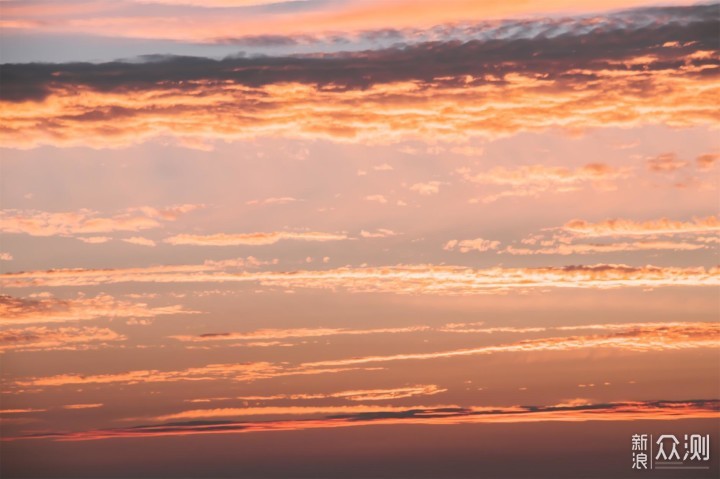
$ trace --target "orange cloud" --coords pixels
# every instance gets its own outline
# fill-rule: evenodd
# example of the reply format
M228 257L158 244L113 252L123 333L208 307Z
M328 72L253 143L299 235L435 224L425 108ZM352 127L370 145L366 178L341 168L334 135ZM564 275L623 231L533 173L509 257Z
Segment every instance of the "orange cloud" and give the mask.
M678 159L676 154L672 153L666 153L656 157L648 158L646 161L646 165L649 170L655 172L671 172L682 168L688 165L688 161L682 161Z
M443 182L435 181L430 181L423 183L416 183L410 186L409 189L422 195L427 196L434 195L439 193L439 189Z
M603 335L560 337L525 340L514 343L448 351L424 353L400 354L384 356L372 356L304 363L304 367L337 367L363 364L410 360L421 360L512 352L567 351L592 348L608 348L639 352L659 350L673 350L703 348L717 348L720 344L720 324L710 323L684 323L680 325L654 325L630 327L615 333Z
M363 238L385 238L395 236L398 234L391 230L387 229L380 228L373 232L371 231L361 230L360 235Z
M607 326L612 332L608 334L531 339L510 343L444 351L344 358L302 363L296 365L262 362L226 364L215 364L172 371L140 370L96 375L70 374L20 379L12 383L17 387L43 387L88 384L130 384L187 381L229 380L242 382L296 375L311 375L346 372L357 369L358 365L411 360L424 360L504 353L559 352L585 349L604 348L635 352L712 348L720 347L720 324L696 322L692 323L651 323L630 325L614 330L612 326Z
M21 408L17 409L0 409L0 415L15 414L23 414L37 412L44 412L47 410L46 409L24 408Z
M716 163L720 160L720 154L704 154L697 157L696 160L697 167L702 170L709 170L713 168Z
M352 390L329 393L307 393L279 394L268 396L247 396L193 399L184 401L194 403L199 403L234 400L253 401L271 401L284 399L299 400L305 400L337 398L352 401L370 401L391 400L419 396L428 396L442 393L448 391L435 385L417 385L413 386L387 389Z
M65 409L77 410L84 409L91 409L103 407L103 403L87 403L85 404L73 404L62 406Z
M260 200L251 200L246 202L247 205L274 205L276 204L281 205L301 201L303 201L292 197L271 197Z
M128 338L107 328L87 327L82 328L72 327L63 327L52 329L45 327L29 327L22 329L3 329L0 333L0 352L13 351L81 350L94 349L105 346L111 342L123 341Z
M287 289L343 289L349 292L381 292L401 294L439 294L452 295L500 293L513 290L527 290L541 288L593 288L642 287L646 288L680 286L710 287L720 285L720 269L699 267L691 268L646 266L638 267L610 264L578 266L529 268L502 268L472 269L467 267L436 265L401 265L381 267L348 267L326 270L300 270L288 272L254 271L229 272L210 263L200 265L164 266L99 270L95 269L63 269L0 274L0 286L5 288L79 286L132 282L181 283L200 283L231 282L254 283L267 287L279 287Z
M388 202L387 198L383 195L379 194L374 194L376 195L369 195L365 197L365 200L373 202L377 202L383 204L384 204Z
M551 328L541 327L507 327L503 326L497 327L479 327L485 324L481 322L479 323L449 323L439 329L439 331L455 333L481 333L485 334L502 333L528 333L543 332Z
M501 252L514 255L555 254L560 255L587 254L640 251L666 250L679 251L689 251L708 248L707 244L703 244L684 242L660 241L638 241L636 242L608 243L609 244L560 244L554 247L533 249L509 246Z
M343 77L314 78L325 70L308 72L309 78L278 78L276 83L261 85L236 83L228 72L243 76L256 69L265 72L271 65L212 65L222 78L168 78L163 84L149 84L135 91L119 83L115 90L72 82L90 81L88 72L47 71L48 81L40 86L42 101L2 101L0 146L15 148L32 148L40 146L118 148L171 136L179 143L248 140L264 136L373 144L391 143L411 139L459 142L474 137L496 138L524 131L542 131L554 127L578 133L591 128L638 126L648 124L661 124L676 127L711 127L718 122L718 112L712 107L717 87L713 74L718 66L688 57L668 59L686 64L671 69L660 59L654 67L643 71L597 59L592 69L576 69L548 74L549 65L539 65L537 73L517 69L517 62L498 59L481 70L448 76L424 71L400 80L374 75L383 79L360 89L346 73L363 67L364 62L382 58L382 63L367 66L373 71L383 72L399 61L393 49L385 60L382 55L338 57L334 71ZM590 165L573 171L528 166L519 171L497 169L489 176L468 175L494 184L517 185L524 175L534 180L534 189L550 184L566 190L625 175L604 165ZM172 64L140 64L128 67L128 83L136 84L138 74L153 78L178 68ZM449 57L467 57L451 49L461 47L450 44L432 49L426 46L411 65L437 64L434 58L424 59L428 55L439 55L447 48ZM261 77L274 78L297 70L285 68ZM500 76L489 73L501 67L507 71ZM146 73L133 70L152 67L158 70ZM202 72L210 68L204 63L196 69ZM24 92L30 85L17 85L17 89ZM441 123L427 118L442 118Z
M154 417L152 420L159 421L191 420L205 418L230 417L257 416L281 416L304 415L308 416L317 415L341 415L371 413L402 412L411 409L432 409L426 406L388 406L366 405L354 405L350 406L300 406L266 407L224 408L191 410ZM455 408L459 406L449 405L433 406L433 408Z
M136 231L161 227L161 221L174 221L181 215L202 207L202 205L180 205L162 209L145 206L128 209L116 215L103 217L98 212L86 209L70 212L61 212L55 213L33 210L6 210L0 211L0 231L5 233L28 234L34 236L72 236L84 234ZM95 243L107 241L108 237L80 237L84 242Z
M493 241L480 238L468 240L451 240L446 243L443 248L444 250L451 251L457 249L462 253L466 253L472 251L484 252L497 249L500 244L500 241Z
M77 374L66 374L44 377L36 377L15 381L14 386L53 387L87 384L125 384L129 385L147 383L163 383L185 381L198 381L229 380L239 382L246 382L286 376L332 374L360 370L374 370L383 368L308 368L302 367L292 368L284 365L265 362L251 362L247 363L213 364L179 370L162 371L158 370L137 370L115 373L93 375Z
M113 239L111 237L103 236L93 236L91 237L77 237L77 239L85 243L92 244L100 244L105 243Z
M610 219L595 223L578 219L570 221L563 226L562 230L577 236L592 237L607 237L657 235L696 234L706 234L720 231L720 220L715 216L709 216L705 218L696 218L691 221L676 221L663 218L658 220L640 221L625 219Z
M157 246L156 245L155 241L152 240L147 238L134 236L135 237L126 238L122 240L126 242L132 244L151 247Z
M38 433L21 436L2 438L7 441L26 439L51 439L59 441L75 441L117 438L137 438L161 436L177 436L201 434L233 434L266 431L280 431L377 425L402 424L445 425L483 423L520 423L544 421L569 421L573 422L604 421L670 420L706 418L717 419L720 415L720 400L686 400L682 401L633 401L598 404L564 404L549 406L445 407L430 407L404 408L400 410L378 408L373 412L367 411L337 415L331 417L257 421L195 421L191 424L187 423L144 425L121 428L62 433Z
M53 323L104 318L131 317L136 318L151 318L162 315L183 314L192 314L197 312L184 310L180 305L157 307L150 307L145 303L136 303L118 300L107 294L101 293L94 297L86 297L80 294L74 299L61 299L50 297L35 299L18 298L6 295L0 295L0 325L13 325L39 323Z
M426 331L430 329L428 326L412 326L410 327L368 329L360 330L329 328L275 329L263 329L245 333L210 333L197 336L176 335L170 337L179 341L192 342L224 341L251 340L270 340L294 338L301 338L344 335L392 334L395 333L404 333Z
M712 236L703 236L720 231L720 222L714 215L703 218L696 218L691 221L675 221L664 218L658 220L638 221L626 219L609 219L595 223L579 219L573 220L558 228L547 228L540 234L536 234L522 240L523 247L510 245L500 252L515 255L554 254L561 255L663 250L680 251L689 251L709 248L714 241ZM597 243L579 243L576 241L590 238L617 238L619 237L632 238L632 241ZM663 236L677 236L680 238L658 239Z
M627 177L630 171L626 168L618 169L605 164L593 163L573 170L565 167L555 167L540 165L522 166L510 169L499 166L485 172L473 173L467 168L462 168L458 171L466 181L481 184L486 184L512 187L509 189L471 200L471 202L491 203L505 197L526 196L534 196L547 191L559 193L577 191L589 186L600 189L614 189L611 181Z
M327 233L319 232L273 232L267 233L227 234L197 235L183 234L170 237L165 239L163 242L174 245L228 246L245 245L267 245L274 244L282 240L292 240L322 242L346 240L348 236L344 234Z

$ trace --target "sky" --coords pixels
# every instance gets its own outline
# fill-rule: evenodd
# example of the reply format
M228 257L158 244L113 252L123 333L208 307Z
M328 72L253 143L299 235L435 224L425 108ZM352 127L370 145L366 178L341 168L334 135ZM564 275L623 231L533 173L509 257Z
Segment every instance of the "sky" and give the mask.
M719 191L720 3L637 0L542 1L276 0L0 0L0 475L10 478L168 477L339 478L717 477L720 468L720 344ZM682 460L674 469L636 471L631 439L636 434L710 437L708 459Z

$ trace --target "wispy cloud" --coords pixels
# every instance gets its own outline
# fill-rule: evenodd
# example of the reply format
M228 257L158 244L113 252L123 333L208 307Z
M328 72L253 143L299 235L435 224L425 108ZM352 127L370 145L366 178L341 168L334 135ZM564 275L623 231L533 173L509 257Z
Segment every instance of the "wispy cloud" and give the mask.
M102 403L81 403L79 404L72 404L61 406L65 409L75 410L90 409L94 409L99 408L104 406L104 404Z
M142 237L141 237L136 236L128 238L122 240L128 243L143 246L154 247L156 246L156 242L150 239Z
M359 370L372 370L378 368L309 368L303 367L291 368L282 365L265 362L252 362L248 363L214 364L178 370L137 370L115 373L90 375L82 374L66 374L44 377L27 378L15 382L16 386L52 387L87 384L120 384L167 383L185 381L200 381L229 380L239 382L247 382L265 379L288 376L330 374Z
M483 252L497 249L500 245L500 241L481 239L483 238L475 238L477 239L459 240L449 240L443 247L443 249L449 251L457 250L462 253L466 253L473 251Z
M715 216L709 216L704 218L696 218L690 221L680 221L663 218L658 220L638 221L627 219L610 219L595 223L578 219L570 221L563 226L562 230L577 236L592 237L652 236L657 235L698 234L717 233L720 229L720 220Z
M166 238L163 242L174 245L217 246L253 245L253 246L274 244L282 240L288 240L322 242L347 240L348 236L343 233L303 232L282 232L231 234L222 233L206 235L200 235L182 234Z
M690 251L710 248L714 234L720 230L720 222L714 215L703 218L696 218L691 221L680 221L663 218L656 220L638 221L627 219L609 219L594 223L585 220L575 219L558 228L547 228L540 233L521 240L522 246L509 245L500 252L515 255L565 255L647 251ZM587 239L592 239L597 242L588 243ZM624 241L616 241L615 238L624 238Z
M152 420L159 421L191 420L224 417L263 416L291 416L302 415L306 416L321 415L345 415L371 413L375 414L404 412L410 409L433 409L426 406L415 406L367 405L343 405L341 406L292 406L276 407L270 406L258 407L200 409L188 410L176 413L154 417ZM432 408L457 408L457 406L440 405Z
M242 382L296 375L334 374L378 364L401 361L427 360L507 353L558 352L602 348L634 352L712 348L720 347L720 324L697 322L672 324L653 323L629 325L615 329L611 326L604 327L611 331L606 334L552 337L524 340L510 343L441 351L343 358L301 363L296 365L264 362L221 364L213 364L179 370L137 370L124 372L93 375L79 374L64 374L55 376L26 378L15 381L14 387L46 387L88 384L128 384L194 381L228 380Z
M625 168L620 169L601 163L592 163L573 170L566 167L555 167L540 165L522 166L514 168L496 167L490 170L476 173L467 168L457 170L467 182L511 187L470 201L472 202L492 203L504 197L533 196L546 192L563 193L577 191L589 186L600 189L615 189L612 181L629 176L629 169Z
M399 399L418 396L429 396L439 394L448 390L431 384L429 385L418 385L386 389L347 390L343 391L327 393L305 393L277 394L266 396L257 395L251 396L224 397L216 398L202 398L186 400L186 402L195 403L205 403L210 402L239 400L244 401L258 401L293 400L340 399L357 402L364 401L379 401Z
M678 286L708 287L720 285L720 269L697 267L690 268L646 266L638 267L619 264L602 264L559 267L473 269L465 267L437 265L400 265L381 267L347 267L325 270L299 270L287 272L257 271L229 271L226 265L206 264L112 269L63 269L0 274L0 285L6 288L39 287L82 286L131 282L180 283L206 283L229 282L252 283L269 288L278 287L289 289L341 289L351 292L379 292L402 294L443 294L448 295L501 293L506 291L554 288L589 289L602 289L624 287L639 287L648 288Z
M246 340L270 340L296 338L307 338L327 336L383 334L402 333L425 331L431 329L426 326L408 326L410 327L363 329L318 328L286 329L262 329L244 333L208 333L195 336L179 335L169 337L177 340L187 342L229 341Z
M45 327L30 327L21 329L3 329L0 333L0 352L13 351L34 351L67 350L72 351L94 349L105 346L112 342L126 341L126 337L107 328L89 327L61 327L53 329Z
M606 348L640 352L656 350L672 350L702 348L715 348L720 346L720 325L712 323L689 323L678 326L658 325L628 328L622 331L604 335L557 337L526 340L513 343L447 351L360 357L355 358L304 363L306 367L337 367L364 364L411 360L422 360L513 352L565 351L593 348Z
M73 299L61 299L53 297L31 298L19 298L0 294L0 324L7 326L38 323L56 323L105 318L131 317L136 318L151 318L162 315L185 314L192 314L197 312L186 310L180 305L152 307L145 303L119 300L110 295L102 293L92 297L80 295Z
M246 433L264 431L279 431L395 424L430 424L517 423L544 421L622 421L651 420L673 420L697 418L720 418L720 400L710 400L650 401L621 402L594 404L566 404L546 406L420 407L388 410L384 408L317 418L258 421L200 421L169 423L64 433L39 433L3 438L7 441L26 439L51 439L59 441L75 441L117 438L138 438L158 436L177 436L199 434L213 434Z
M415 183L409 187L410 190L425 196L429 196L434 195L439 193L440 187L443 183L439 181L429 181L422 183Z
M708 171L712 169L716 163L720 162L720 154L709 153L701 155L696 158L696 164L699 169Z
M145 206L126 209L122 212L111 216L103 216L99 212L86 209L68 212L49 212L33 210L0 210L0 231L5 233L24 234L35 236L72 236L90 234L118 232L131 232L162 227L163 221L174 221L181 215L203 207L203 205L184 204L165 208L158 208ZM78 237L86 242L93 243L108 241L109 237Z
M671 172L686 167L689 162L678 159L677 155L673 153L666 153L664 154L646 159L646 166L648 170L655 172Z
M292 203L302 201L293 197L269 197L267 198L247 201L246 204L249 205L280 205Z
M389 229L380 228L374 231L361 230L360 235L363 238L385 238L395 236L399 234Z

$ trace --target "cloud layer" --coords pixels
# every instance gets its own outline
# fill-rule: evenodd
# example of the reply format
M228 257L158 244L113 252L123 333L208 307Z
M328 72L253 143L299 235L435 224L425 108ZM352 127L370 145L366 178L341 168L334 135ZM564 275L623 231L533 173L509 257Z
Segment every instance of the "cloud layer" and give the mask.
M553 288L596 289L627 287L716 286L720 284L720 269L690 268L648 266L638 267L614 264L605 264L533 268L500 268L474 269L456 266L430 265L403 265L380 267L347 267L325 270L300 270L287 272L255 271L230 272L221 264L206 262L205 264L116 269L64 269L0 274L0 285L7 288L82 286L135 282L140 283L249 283L272 288L345 290L351 292L368 292L404 294L437 294L454 295L500 293L509 291Z
M553 127L577 131L593 127L626 126L648 123L677 126L712 125L719 119L713 105L720 63L716 51L717 10L710 5L647 11L641 21L630 18L617 29L587 29L583 22L568 26L566 35L539 35L533 38L431 42L377 50L320 55L211 59L192 57L162 57L133 62L50 64L3 64L1 145L24 148L47 144L58 146L88 145L98 148L124 146L168 135L181 141L237 140L268 136L376 143L428 137L455 141L476 135L494 137L520 131L535 131ZM673 22L674 15L687 21Z
M365 407L350 411L334 410L336 415L318 418L259 421L198 421L154 424L120 428L61 433L36 433L23 436L2 438L7 441L26 439L51 439L59 441L76 441L119 438L137 438L159 436L177 436L199 434L217 434L299 430L340 427L399 424L421 424L426 425L488 423L494 422L515 423L546 421L618 421L653 420L674 420L696 418L720 418L720 402L716 400L686 400L682 401L641 401L598 404L545 406L479 407L430 407L382 408Z

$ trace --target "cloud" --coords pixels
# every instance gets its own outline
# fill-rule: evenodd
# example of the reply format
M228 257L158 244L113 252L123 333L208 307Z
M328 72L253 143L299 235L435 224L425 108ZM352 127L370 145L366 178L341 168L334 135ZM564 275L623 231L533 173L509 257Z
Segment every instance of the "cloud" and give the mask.
M5 252L0 252L0 261L11 261L13 260L13 256L9 253Z
M599 189L614 189L613 180L629 177L629 170L625 168L618 169L602 163L592 163L573 170L569 168L538 165L522 166L510 169L502 167L496 167L485 172L473 173L467 168L462 168L458 171L466 181L473 183L512 187L511 188L470 201L477 202L490 203L506 197L535 196L544 192L551 192L562 193L579 191L590 186Z
M15 414L24 414L38 412L45 412L46 410L47 409L25 408L20 408L16 409L0 409L0 415Z
M66 350L73 351L93 349L106 346L111 342L126 341L126 337L107 328L87 327L82 328L74 327L61 327L54 329L43 327L30 327L22 329L3 329L0 333L0 352L13 351L35 351Z
M623 330L630 331L638 329L675 328L693 327L702 328L707 323L665 322L617 323L587 324L563 326L526 327L500 326L484 327L482 321L472 323L448 323L442 326L434 327L423 325L418 325L389 328L360 329L324 328L277 329L262 329L246 332L207 333L196 335L176 335L168 337L179 341L194 343L226 343L232 341L249 341L251 342L232 344L231 346L258 344L258 340L268 340L259 344L266 345L286 345L275 340L290 339L298 339L349 335L402 334L424 332L466 334L488 334L503 333L524 334L553 331L588 330L609 330L614 331Z
M599 244L561 244L551 247L534 249L509 246L501 252L513 255L552 255L597 254L623 252L652 251L666 250L673 251L690 251L702 249L707 249L709 245L703 244L686 242L666 241L636 241L632 242L611 243Z
M619 326L603 325L595 329L610 330L604 334L552 337L524 340L510 343L442 351L331 359L297 364L260 362L219 364L214 364L177 370L138 370L94 375L80 374L63 374L54 376L22 378L11 384L16 387L53 387L86 384L128 384L224 380L243 382L297 375L333 374L355 370L361 365L413 360L426 360L509 353L561 352L600 348L640 353L650 351L676 350L709 348L716 349L720 344L720 325L715 323L694 322L690 323L642 323ZM593 330L592 325L579 327Z
M423 360L513 352L533 352L566 351L594 348L607 348L638 352L703 348L717 348L720 344L720 325L713 323L684 323L680 325L654 325L630 327L612 334L584 336L558 337L525 340L513 343L455 350L425 353L414 353L379 356L356 357L348 359L330 360L305 363L304 367L344 367L354 365L380 363L410 360Z
M416 183L410 186L409 189L422 195L427 196L434 195L439 193L439 188L442 182L436 181L430 181L423 183Z
M180 305L156 307L151 307L146 304L119 300L105 293L101 293L93 297L87 297L81 294L73 299L61 299L53 297L46 297L38 299L13 297L8 295L0 295L0 325L13 326L24 324L56 323L107 318L153 318L161 315L184 314L192 314L197 312L185 310Z
M609 237L640 236L700 234L714 233L720 231L720 221L715 215L702 218L695 218L690 221L680 221L663 218L658 220L638 221L627 219L608 219L597 223L593 223L579 219L573 220L563 225L562 230L575 236L586 237Z
M720 154L704 154L696 157L696 162L698 169L705 170L709 170L713 168L716 163L720 160Z
M263 416L286 416L303 415L307 416L320 415L347 415L369 413L392 413L403 412L409 409L431 409L426 406L409 406L349 405L351 406L307 406L261 407L226 408L189 410L155 417L151 420L158 421L193 420L198 419L224 417ZM433 406L439 408L457 408L457 406L444 406Z
M646 163L647 169L654 172L671 172L683 168L688 165L687 161L678 160L676 153L666 153L655 157L647 158Z
M173 245L216 246L226 246L249 245L256 246L274 244L282 240L290 240L320 242L348 240L348 236L343 233L305 232L266 232L238 234L228 234L222 233L207 235L200 235L182 234L166 238L163 242Z
M447 391L447 389L440 388L435 385L418 385L408 387L385 389L355 390L343 391L330 394L329 397L346 399L352 401L375 401L401 399L410 397L436 395Z
M363 238L384 238L396 236L399 234L389 229L380 228L373 232L371 231L361 230L360 235Z
M493 241L480 238L475 239L461 240L449 240L443 247L444 250L449 251L458 250L462 253L466 253L472 251L484 252L497 249L500 245L500 241Z
M500 252L515 255L541 255L552 254L556 255L591 254L643 251L690 251L710 248L712 236L706 236L720 231L720 222L714 215L703 218L695 218L690 221L680 221L663 218L656 220L639 221L628 219L608 219L595 223L579 219L572 220L558 228L546 228L540 233L521 240L522 247L509 245ZM631 240L621 241L585 243L580 242L591 238L606 241L610 238L628 238Z
M544 332L552 328L542 327L513 327L509 326L487 327L479 327L485 323L449 323L438 330L444 332L468 334L473 333L491 334L498 333L517 333L522 334L529 333Z
M107 236L92 236L90 237L77 237L77 239L85 243L90 244L100 244L105 243L111 240L112 240L112 238Z
M131 232L162 227L162 221L174 221L181 215L203 207L202 205L193 205L185 204L162 209L146 206L130 208L112 216L101 216L98 212L87 209L68 212L49 212L33 210L16 210L10 209L0 211L0 231L5 233L24 234L35 236L74 236L84 234L92 234L118 232ZM108 241L109 237L95 236L77 238L89 243L98 243Z
M126 238L122 240L126 242L132 244L151 247L155 247L156 245L155 241L152 240L147 238L135 236L134 237Z
M350 371L365 370L373 370L378 368L314 368L299 367L293 368L283 365L264 362L212 364L199 367L195 367L178 370L137 370L115 373L90 375L82 374L64 374L52 376L27 378L16 381L13 385L23 387L29 386L38 387L58 387L71 385L94 384L122 384L131 385L149 383L166 383L186 381L202 381L225 380L240 382L248 382L279 377L303 375L334 374Z
M411 294L437 294L450 295L502 293L507 291L555 288L603 289L622 287L639 287L648 288L677 286L711 287L720 285L720 272L719 268L687 267L630 266L619 264L578 265L562 267L472 269L467 267L436 265L399 265L380 267L347 267L325 270L299 270L287 272L257 271L229 272L225 267L207 263L200 265L160 266L141 268L103 269L61 269L0 274L0 286L5 288L83 286L132 282L141 283L214 283L231 282L250 283L271 288L278 287L286 289L342 289L349 292Z
M369 401L380 401L401 399L418 396L429 396L439 394L447 391L447 390L431 384L429 385L417 385L404 387L384 389L348 390L329 393L304 393L278 394L267 396L246 396L215 398L194 399L185 401L193 403L235 400L250 401L265 401L284 400L289 399L294 401L301 400L330 399L341 399L354 402Z
M295 202L302 201L292 197L270 197L260 200L251 200L246 202L247 205L273 205L278 204L278 205L291 203Z
M101 403L84 403L80 404L75 404L65 405L61 408L75 410L88 409L92 409L99 408L105 406Z
M180 341L191 342L226 341L249 340L270 340L294 338L320 337L325 336L383 334L402 333L425 331L431 329L426 326L411 326L409 327L365 329L315 328L283 329L262 329L244 333L208 333L195 336L178 335L169 337Z
M372 411L348 413L318 418L310 417L295 419L256 421L197 421L141 425L119 428L57 433L39 433L3 438L7 441L26 439L52 439L58 441L76 441L115 438L135 438L205 434L247 433L263 431L280 431L377 425L404 424L445 425L487 423L521 423L541 421L634 421L646 419L659 420L672 420L697 418L716 419L720 414L720 400L655 401L632 401L594 404L566 404L542 406L420 407L388 410L382 407Z
M657 9L622 24L622 31L597 29L580 20L567 26L567 34L519 38L427 42L368 51L280 57L230 57L220 60L204 58L156 56L132 62L46 64L4 64L0 144L7 147L30 148L45 144L61 146L123 147L167 136L183 141L228 141L267 137L328 139L343 142L392 143L406 139L432 139L459 142L475 136L493 138L520 132L560 128L575 132L597 127L624 127L660 123L675 127L714 125L717 120L712 89L720 62L715 56L717 14L712 6L694 6L685 10ZM692 12L689 22L667 22L667 18ZM661 47L668 41L680 42L680 48ZM443 122L428 121L442 115Z
M379 165L373 166L373 170L378 171L392 171L394 168L390 165L388 163L384 163Z
M373 202L377 202L382 204L386 204L388 201L386 197L382 195L378 194L374 195L369 195L365 197L365 200Z

